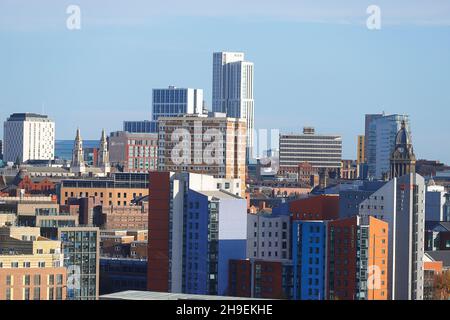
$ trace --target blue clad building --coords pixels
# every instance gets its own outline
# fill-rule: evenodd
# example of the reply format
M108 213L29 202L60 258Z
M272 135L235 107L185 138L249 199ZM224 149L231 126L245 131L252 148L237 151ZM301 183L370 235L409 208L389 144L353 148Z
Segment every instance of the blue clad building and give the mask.
M183 271L184 292L192 294L221 295L227 295L228 277L229 259L246 259L246 233L247 229L246 216L246 200L224 191L204 191L200 192L189 190L185 220L185 258L183 264Z
M326 230L327 226L325 221L293 221L292 248L293 252L294 284L294 300L325 300L325 283L326 249Z

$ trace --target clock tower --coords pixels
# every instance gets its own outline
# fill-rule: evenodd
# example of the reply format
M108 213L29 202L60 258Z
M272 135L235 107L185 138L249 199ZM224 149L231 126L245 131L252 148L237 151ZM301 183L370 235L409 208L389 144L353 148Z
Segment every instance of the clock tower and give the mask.
M390 178L399 177L411 173L415 173L416 159L411 141L410 135L406 127L405 121L403 121L401 128L396 135L394 152L392 152L390 162Z

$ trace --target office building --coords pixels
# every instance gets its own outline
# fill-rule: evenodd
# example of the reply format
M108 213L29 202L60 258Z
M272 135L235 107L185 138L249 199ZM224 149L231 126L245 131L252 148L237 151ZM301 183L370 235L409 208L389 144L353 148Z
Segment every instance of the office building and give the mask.
M87 178L62 180L59 193L60 203L63 204L68 204L68 198L98 197L101 205L108 206L126 207L130 205L135 198L148 195L148 173L114 173L111 177L103 178Z
M63 266L64 256L61 250L61 241L52 241L46 238L40 236L40 228L24 227L0 227L0 281L1 285L0 296L0 300L66 300L66 278L67 272L65 267Z
M157 172L150 172L150 185L149 206L148 232L149 236L148 245L148 290L153 291L180 293L212 294L216 295L226 294L228 282L228 259L245 259L246 253L247 219L247 209L246 200L218 188L217 180L211 176L191 173Z
M338 135L324 135L316 134L314 128L304 128L303 134L280 134L279 142L280 154L280 170L286 167L296 167L301 163L308 162L315 168L322 168L337 171L341 168L342 154L342 138Z
M252 62L245 61L244 53L240 52L215 52L213 55L213 73L212 96L212 112L218 112L225 113L228 117L235 118L245 119L247 123L247 159L254 157L253 151L254 143L254 94L253 90L254 66Z
M157 164L158 156L157 151L158 135L155 133L131 133L123 131L119 131L117 132L112 132L109 137L110 159L112 165L119 168L125 172L145 173L149 171L157 170Z
M177 88L173 86L170 86L165 89L153 89L152 119L153 121L157 121L161 117L173 117L188 114L203 114L203 89L183 88Z
M158 122L154 121L142 120L144 121L124 121L123 124L123 131L131 133L157 133L157 123Z
M246 129L244 120L225 117L222 113L213 117L199 116L165 117L159 118L158 161L158 171L185 171L211 175L216 178L239 179L240 195L244 197L245 189L245 146Z
M381 179L390 174L390 160L395 147L397 134L402 127L404 121L406 130L410 133L410 124L408 115L401 115L395 114L393 115L385 115L369 118L367 125L368 129L366 136L365 149L366 147L366 161L368 165L368 171L369 177Z
M95 227L79 226L73 227L41 228L41 234L49 239L61 241L64 255L64 266L67 270L67 300L98 300L99 294L99 229Z
M3 147L3 160L6 162L17 162L22 163L31 160L53 160L55 155L55 123L45 115L30 113L14 113L4 122Z
M388 223L372 217L362 218L358 216L332 221L328 223L327 268L327 299L332 300L388 300Z

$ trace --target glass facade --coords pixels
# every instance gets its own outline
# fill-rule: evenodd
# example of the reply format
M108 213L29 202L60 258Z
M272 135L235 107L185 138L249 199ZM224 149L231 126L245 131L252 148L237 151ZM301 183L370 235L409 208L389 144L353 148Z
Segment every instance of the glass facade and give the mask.
M60 234L60 239L63 243L64 265L68 269L67 294L67 300L93 300L97 298L97 278L98 274L97 265L98 258L97 254L98 248L98 230L93 230L89 231L85 229L78 230L75 228L67 230L62 230Z

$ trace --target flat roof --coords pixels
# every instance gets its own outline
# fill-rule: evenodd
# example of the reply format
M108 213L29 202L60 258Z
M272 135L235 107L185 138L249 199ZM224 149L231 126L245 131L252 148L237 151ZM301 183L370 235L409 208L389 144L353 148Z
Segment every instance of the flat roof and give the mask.
M175 293L155 292L149 291L134 291L125 291L116 293L108 294L100 296L100 300L265 300L263 299L259 299L245 298L224 296L202 295L189 294Z
M195 191L206 196L214 197L220 199L243 199L243 198L228 192L224 190L221 190L217 191Z

